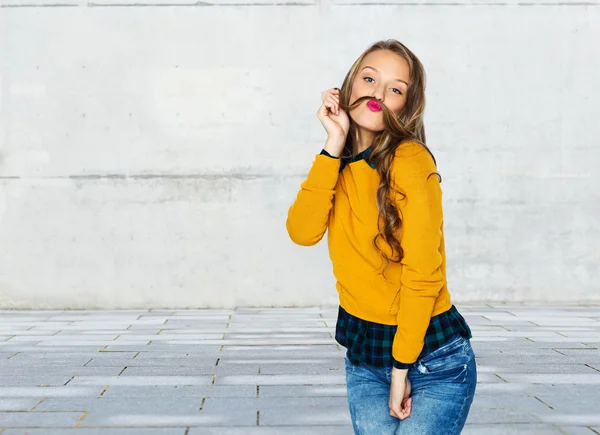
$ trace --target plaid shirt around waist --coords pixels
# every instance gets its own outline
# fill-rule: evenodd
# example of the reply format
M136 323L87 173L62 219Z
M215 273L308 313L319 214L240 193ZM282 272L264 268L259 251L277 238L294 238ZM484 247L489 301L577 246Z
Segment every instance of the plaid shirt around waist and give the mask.
M336 328L335 339L339 344L347 348L346 355L352 363L357 364L361 361L367 364L380 367L392 366L402 369L411 368L416 362L408 364L397 361L393 358L391 350L394 336L398 325L387 325L364 320L352 315L339 306ZM432 317L425 336L423 349L417 360L441 346L457 334L469 339L473 336L466 321L453 304L449 310Z

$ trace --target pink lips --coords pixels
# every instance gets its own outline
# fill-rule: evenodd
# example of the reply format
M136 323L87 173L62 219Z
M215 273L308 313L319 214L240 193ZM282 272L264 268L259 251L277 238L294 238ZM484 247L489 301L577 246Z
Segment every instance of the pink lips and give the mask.
M382 110L380 105L377 101L373 100L369 100L366 105L371 111L376 112L380 111Z

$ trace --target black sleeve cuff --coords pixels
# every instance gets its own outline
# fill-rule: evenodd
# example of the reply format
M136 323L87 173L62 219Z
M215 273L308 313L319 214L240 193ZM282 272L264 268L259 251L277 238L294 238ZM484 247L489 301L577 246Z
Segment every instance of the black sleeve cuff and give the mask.
M339 159L339 157L335 157L333 156L324 149L323 149L320 154L325 155L329 157Z
M409 364L400 362L394 359L393 360L393 367L400 369L409 369L416 363L411 363Z

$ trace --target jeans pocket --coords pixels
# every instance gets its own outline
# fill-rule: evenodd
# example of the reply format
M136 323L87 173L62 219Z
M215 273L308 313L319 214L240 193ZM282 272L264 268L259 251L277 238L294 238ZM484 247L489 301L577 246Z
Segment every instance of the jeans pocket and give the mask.
M422 373L433 373L452 372L465 370L470 358L466 347L469 340L459 334L446 343L425 356L417 362L418 371Z

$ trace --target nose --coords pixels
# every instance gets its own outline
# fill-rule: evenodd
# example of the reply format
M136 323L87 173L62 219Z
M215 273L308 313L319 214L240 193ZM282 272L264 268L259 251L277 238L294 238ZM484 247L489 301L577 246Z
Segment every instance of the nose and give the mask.
M373 93L373 97L377 99L379 102L383 102L384 96L384 91L382 87L377 87Z

